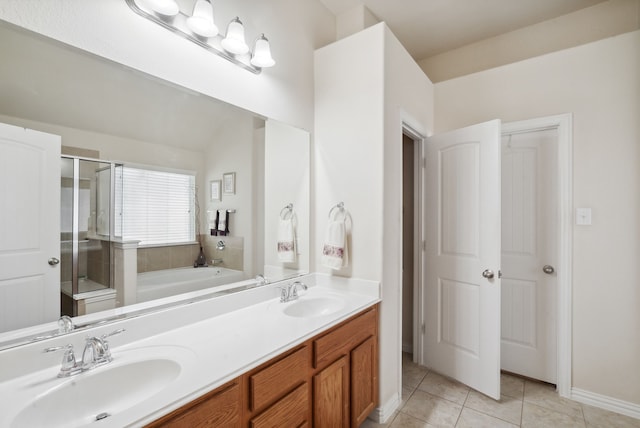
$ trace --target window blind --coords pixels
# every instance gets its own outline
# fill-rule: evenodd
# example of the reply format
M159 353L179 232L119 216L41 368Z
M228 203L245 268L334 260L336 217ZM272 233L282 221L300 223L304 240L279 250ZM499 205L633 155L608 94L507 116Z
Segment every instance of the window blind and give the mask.
M139 240L141 245L158 245L191 242L195 241L195 176L191 174L186 174L123 166L118 168L115 199L116 217L116 230L120 232L123 240Z

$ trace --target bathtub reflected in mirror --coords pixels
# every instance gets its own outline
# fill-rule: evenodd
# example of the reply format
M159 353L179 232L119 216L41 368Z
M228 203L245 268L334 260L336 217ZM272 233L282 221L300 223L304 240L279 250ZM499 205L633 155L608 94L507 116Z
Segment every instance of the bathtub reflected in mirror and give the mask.
M161 169L194 171L197 201L195 241L181 245L156 245L137 248L128 263L135 267L136 289L130 298L115 297L115 309L101 312L100 304L93 307L72 288L65 291L83 308L73 314L84 314L73 320L76 325L96 323L172 304L183 304L186 296L241 289L260 273L272 282L309 271L309 133L188 90L0 21L0 54L6 67L0 67L0 122L62 136L63 153L72 158L88 158ZM96 206L87 206L82 221L87 223L81 232L100 241L101 252L109 256L107 267L99 272L85 265L60 277L68 286L74 278L78 285L100 284L117 291L117 283L122 274L118 265L124 244L98 220ZM276 233L281 207L293 202L298 220L296 262L282 263L276 257ZM0 349L26 342L35 336L46 336L57 329L56 318L43 325L26 324L8 331L0 330ZM236 194L222 194L219 200L211 200L209 184L231 170L236 173ZM232 208L229 236L212 236L211 213ZM209 267L193 269L202 245ZM101 186L88 179L80 185L82 191ZM18 307L29 303L24 299L11 303ZM81 263L91 263L88 252L85 256ZM242 280L240 287L226 286ZM217 249L219 240L224 242L224 249ZM97 198L95 203L104 204L105 198ZM59 282L53 286L64 293ZM110 234L112 244L104 246ZM69 232L64 224L60 232Z

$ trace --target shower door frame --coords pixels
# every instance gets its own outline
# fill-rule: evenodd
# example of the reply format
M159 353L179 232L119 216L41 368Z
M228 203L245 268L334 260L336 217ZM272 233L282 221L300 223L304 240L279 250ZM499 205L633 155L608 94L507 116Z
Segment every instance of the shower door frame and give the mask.
M69 159L73 161L73 167L72 208L72 255L71 284L72 316L78 316L78 305L74 296L79 293L79 222L80 200L79 196L80 192L80 161L94 162L102 164L108 164L108 167L98 169L95 171L100 171L106 168L110 168L109 203L109 254L110 262L108 288L114 288L114 278L113 249L111 244L116 237L114 229L115 203L115 168L119 163L100 159L62 154L60 159ZM97 193L97 178L96 180L96 195ZM97 233L97 224L96 225L96 235ZM96 197L96 206L97 204L97 195ZM95 220L97 222L97 216Z

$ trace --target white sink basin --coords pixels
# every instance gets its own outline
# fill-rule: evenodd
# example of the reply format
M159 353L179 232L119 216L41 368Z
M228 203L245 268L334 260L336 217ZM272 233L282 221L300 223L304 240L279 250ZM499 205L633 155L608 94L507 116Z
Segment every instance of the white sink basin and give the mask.
M74 427L85 426L102 419L108 425L109 417L132 407L160 392L177 379L183 368L179 362L165 356L153 356L148 359L137 358L133 361L124 360L120 363L116 360L108 364L66 379L59 384L35 396L29 404L18 413L11 424L11 428L40 426L55 427Z
M315 317L328 315L337 312L345 306L344 301L338 298L332 297L307 297L303 296L298 300L284 307L283 312L287 315L294 317Z

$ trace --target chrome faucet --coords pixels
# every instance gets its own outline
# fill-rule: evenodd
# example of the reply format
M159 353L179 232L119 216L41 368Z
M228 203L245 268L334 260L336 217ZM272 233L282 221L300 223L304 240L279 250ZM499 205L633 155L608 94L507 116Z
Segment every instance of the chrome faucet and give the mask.
M57 377L69 377L100 366L108 363L113 360L108 343L105 338L124 332L126 329L120 329L98 337L87 337L86 340L81 363L76 360L73 345L69 344L62 346L47 348L43 352L51 352L61 350L65 351L63 356L60 370Z
M281 287L281 293L280 302L284 303L285 302L289 302L298 299L299 295L298 294L298 287L302 287L305 290L309 289L307 285L300 281L296 281L289 284L285 287Z
M113 360L112 359L109 349L108 344L104 339L96 337L88 337L86 340L85 346L82 357L82 370L90 370Z
M89 370L112 361L112 358L109 345L105 338L124 332L126 329L119 329L110 333L97 337L88 337L86 340L82 360L82 370Z

